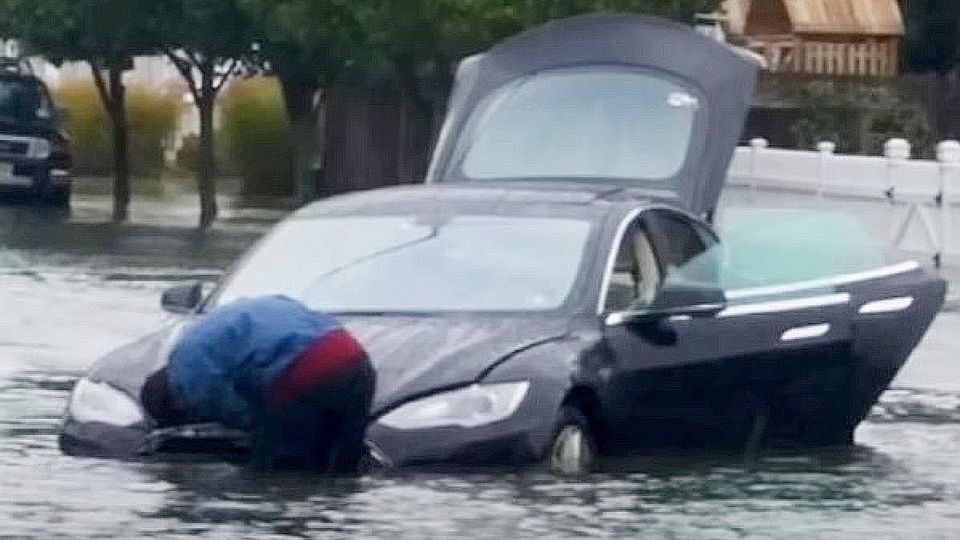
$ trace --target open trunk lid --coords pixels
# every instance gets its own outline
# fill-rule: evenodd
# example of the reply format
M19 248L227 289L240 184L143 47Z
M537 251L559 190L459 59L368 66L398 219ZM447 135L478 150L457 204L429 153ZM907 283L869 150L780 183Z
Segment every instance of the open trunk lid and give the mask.
M428 172L427 183L531 180L593 182L668 194L689 211L699 214L711 213L715 207L755 89L757 65L728 46L701 35L687 26L649 17L602 14L558 20L507 39L486 52L464 60L459 67L446 118Z

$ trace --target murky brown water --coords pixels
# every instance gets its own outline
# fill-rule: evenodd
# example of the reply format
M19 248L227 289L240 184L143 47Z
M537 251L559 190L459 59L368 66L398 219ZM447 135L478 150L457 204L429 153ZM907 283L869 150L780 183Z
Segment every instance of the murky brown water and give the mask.
M248 224L223 226L205 239L176 228L123 228L91 233L98 226L79 223L16 224L0 217L0 538L259 538L348 537L434 538L593 537L740 538L744 537L955 538L960 528L960 314L943 314L901 377L857 434L858 446L850 450L768 456L748 467L735 458L704 455L658 456L607 464L607 471L574 482L531 471L381 474L350 480L324 481L297 475L260 475L220 463L123 463L61 456L55 441L60 418L71 384L98 355L152 328L162 316L158 308L159 291L181 279L217 274L263 229Z

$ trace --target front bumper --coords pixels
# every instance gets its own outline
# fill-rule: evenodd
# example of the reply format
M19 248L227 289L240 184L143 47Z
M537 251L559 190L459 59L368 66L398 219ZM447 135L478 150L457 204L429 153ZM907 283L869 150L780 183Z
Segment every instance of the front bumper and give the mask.
M429 429L395 429L374 421L367 428L365 438L373 464L387 468L421 465L475 465L520 464L540 461L545 457L552 438L562 392L552 391L550 386L531 384L529 391L513 415L504 420L472 428L448 427ZM247 434L215 424L197 424L158 429L148 420L136 425L123 427L93 422L79 422L68 412L60 437L61 450L70 455L127 459L141 459L159 455L182 454L237 456L249 455L251 442Z
M29 191L42 194L52 189L65 188L72 184L72 173L69 166L68 160L54 156L45 159L41 159L18 156L0 156L0 174L0 190L8 191Z
M94 422L82 423L69 418L65 423L59 437L59 444L62 451L67 455L133 460L152 456L177 454L194 455L217 455L226 457L245 456L250 453L250 440L246 433L224 427L214 423L196 424L156 429L144 424L127 427L122 427Z
M150 433L149 427L144 424L127 427L122 427L96 422L79 422L69 417L64 423L59 436L59 444L61 451L67 455L119 459L133 459L141 454L141 450Z

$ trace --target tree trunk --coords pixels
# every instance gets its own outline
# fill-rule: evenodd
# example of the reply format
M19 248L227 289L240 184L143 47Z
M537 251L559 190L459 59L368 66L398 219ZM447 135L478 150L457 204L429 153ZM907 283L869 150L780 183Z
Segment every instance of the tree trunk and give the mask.
M114 165L114 200L113 217L114 221L127 221L131 195L131 189L129 171L128 129L126 116L125 89L122 79L123 69L114 66L109 69L109 83L112 106L111 119L113 135Z
M318 197L318 186L313 164L320 143L317 139L317 111L315 99L320 89L315 79L308 77L287 76L280 72L280 81L288 117L291 125L293 152L293 177L295 192L295 201L298 206L307 204Z
M112 144L114 167L114 183L113 220L118 223L128 220L128 212L131 196L131 190L129 174L129 144L125 97L125 88L122 78L124 68L116 62L107 67L107 80L105 81L99 65L91 62L92 72L104 107L107 112L111 125Z
M216 98L216 91L214 85L214 73L212 64L201 67L201 86L197 103L200 120L197 177L200 206L200 216L199 227L204 230L213 223L217 216L216 189L216 178L217 174L215 152L214 115L214 109Z

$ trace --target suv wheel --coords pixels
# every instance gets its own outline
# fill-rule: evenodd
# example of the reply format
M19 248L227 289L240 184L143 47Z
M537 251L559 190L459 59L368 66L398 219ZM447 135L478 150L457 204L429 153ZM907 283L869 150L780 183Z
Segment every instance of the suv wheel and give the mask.
M66 208L70 206L71 193L71 189L69 185L68 186L52 187L43 195L42 200L43 204L60 208Z

